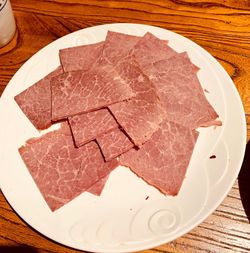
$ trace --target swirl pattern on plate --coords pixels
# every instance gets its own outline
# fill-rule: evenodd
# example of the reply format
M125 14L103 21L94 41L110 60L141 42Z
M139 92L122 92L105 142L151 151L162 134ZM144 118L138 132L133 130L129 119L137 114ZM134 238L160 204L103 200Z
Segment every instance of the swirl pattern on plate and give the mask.
M153 240L157 237L167 235L174 232L178 228L181 223L182 216L178 207L170 202L168 199L160 199L156 201L152 201L132 212L124 213L115 213L112 215L108 214L106 218L100 218L93 220L79 220L74 223L70 229L69 233L73 240L97 246L101 244L111 247L116 247L122 244L139 244L148 241Z

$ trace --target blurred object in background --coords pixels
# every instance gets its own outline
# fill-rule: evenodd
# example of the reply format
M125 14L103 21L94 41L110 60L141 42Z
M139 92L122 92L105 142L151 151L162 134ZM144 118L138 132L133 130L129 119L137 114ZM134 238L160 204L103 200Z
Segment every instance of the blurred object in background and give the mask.
M15 33L16 27L15 21L12 10L11 5L9 0L0 0L0 47L1 47L5 45L9 42L10 42L13 37Z

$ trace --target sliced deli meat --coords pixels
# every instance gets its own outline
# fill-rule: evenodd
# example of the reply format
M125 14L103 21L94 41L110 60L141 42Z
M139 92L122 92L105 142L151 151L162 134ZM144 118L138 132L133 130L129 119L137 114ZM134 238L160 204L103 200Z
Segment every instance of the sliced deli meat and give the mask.
M154 86L143 73L143 67L156 60L165 59L177 54L174 50L167 46L167 42L159 39L147 32L142 38L134 36L112 32L108 32L103 48L103 53L102 57L108 62L116 63L116 68L123 78L126 79L133 80L130 83L133 90L137 95L129 101L117 103L113 105L109 106L109 108L118 122L134 143L135 145L140 146L146 141L150 139L151 135L158 129L158 126L165 117L165 112L158 97ZM124 62L128 62L132 62L129 68L124 68ZM159 53L156 53L157 49Z
M15 100L23 112L31 122L38 130L42 130L47 128L52 125L51 116L51 95L50 82L51 78L60 74L64 72L60 66L43 78L25 90L19 94L15 96Z
M187 127L194 129L203 126L208 126L221 124L215 119L219 116L206 98L203 90L193 66L186 52L171 57L167 60L163 60L155 63L145 72L149 74L151 80L156 87L158 96L162 102L167 113L167 119Z
M70 201L83 192L87 190L101 179L109 174L117 165L117 161L113 160L109 162L105 162L97 143L93 141L79 148L75 148L70 129L66 121L64 122L61 129L50 132L41 137L32 139L27 142L25 146L22 146L19 150L21 156L36 184L52 212Z
M171 122L165 120L161 125L159 130L155 133L149 141L144 144L141 148L137 150L133 148L120 156L120 161L121 165L127 166L137 175L145 180L149 184L154 186L162 192L162 193L174 196L178 194L185 176L193 151L198 134L195 130L191 130L188 128L175 123Z
M97 65L90 70L85 72L79 71L73 71L61 74L62 75L57 76L51 80L52 99L52 120L56 121L62 119L78 114L93 111L107 106L114 103L132 98L135 95L131 88L129 83L123 79L113 66L109 64L104 65Z
M134 55L136 60L139 64L142 70L143 70L145 66L154 62L161 60L167 59L177 54L177 52L167 45L167 41L159 39L159 38L148 32L141 38L140 38L133 48L131 53Z
M148 32L136 43L131 52L134 55L136 60L139 64L144 73L148 75L150 78L151 74L150 70L154 71L154 67L153 65L157 62L161 62L158 64L165 64L164 60L167 60L174 56L178 57L179 53L178 53L169 46L168 45L168 41L162 40L158 38L152 34ZM189 66L193 73L198 73L196 72L200 69L196 65L192 63L188 57L186 57L186 61L185 65L188 61ZM180 53L181 56L184 53ZM184 62L180 62L181 65Z
M59 51L59 55L60 59L64 72L66 72L78 70L86 71L86 70L90 69L97 60L101 54L102 52L104 42L100 42L94 44L84 45L73 47L62 49Z
M164 194L175 196L180 191L199 133L195 129L199 127L206 127L214 125L221 125L216 112L209 102L199 80L199 69L190 59L186 52L178 53L169 46L167 40L160 39L148 32L141 37L109 31L104 41L93 44L61 49L59 55L62 66L53 71L35 84L15 97L17 103L36 128L40 130L47 128L54 122L62 121L60 129L48 133L40 137L28 140L19 150L21 156L43 197L52 211L56 210L86 191L100 197L111 172L120 164L128 167L138 176Z
M124 58L125 58L129 55L131 50L141 38L141 37L125 34L116 32L108 31L103 47L102 56L99 60L103 61L107 61L109 63L116 64Z
M103 46L102 57L103 58L110 62L114 64L118 63L121 59L125 58L129 55L134 55L137 62L138 62L141 68L148 64L160 60L169 58L177 53L172 48L167 45L168 42L166 40L162 40L158 38L152 34L148 32L142 37L135 36L116 32L109 31L107 34L106 39Z
M116 121L107 108L104 108L99 110L87 113L85 113L73 116L68 118L69 122L71 128L75 143L77 147L81 146L86 143L97 138L98 137L116 128L118 128L118 125Z
M122 77L130 80L130 84L136 96L129 100L111 105L109 108L119 124L137 147L141 145L148 140L149 140L153 133L158 129L159 125L165 117L165 111L158 97L155 87L146 75L145 76L135 61L133 57L128 57L121 61L117 65L117 69L119 69ZM130 63L128 66L128 59Z
M106 133L101 136L97 137L97 141L105 158L106 162L113 159L134 147L134 144L122 130L118 128L117 128L112 131Z

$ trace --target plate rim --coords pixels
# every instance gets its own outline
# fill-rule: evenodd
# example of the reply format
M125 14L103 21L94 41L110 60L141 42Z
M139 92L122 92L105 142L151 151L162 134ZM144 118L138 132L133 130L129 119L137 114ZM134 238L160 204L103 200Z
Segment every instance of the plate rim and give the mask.
M2 98L9 88L10 84L17 73L22 71L22 67L28 62L31 61L33 56L40 54L42 50L53 45L63 38L67 36L72 36L78 33L83 30L90 30L96 28L102 28L102 27L106 30L115 26L137 26L147 28L159 29L163 31L172 33L174 36L176 35L186 39L190 42L193 43L213 58L217 63L215 64L219 65L220 69L227 78L227 81L231 83L231 87L236 95L237 102L239 106L241 116L244 117L244 130L241 134L241 138L245 137L245 145L246 143L246 135L247 131L246 122L243 105L239 94L237 89L232 80L225 70L217 61L214 57L203 48L191 40L179 34L161 27L154 26L142 24L130 23L113 23L109 24L105 24L84 28L61 37L50 43L45 46L35 53L30 59L25 62L13 76L2 94L0 101L0 108L1 104ZM152 248L171 241L177 239L185 234L190 231L203 221L210 215L214 212L214 211L221 203L228 194L236 180L242 164L245 152L246 145L243 146L245 147L241 147L242 150L238 161L239 165L235 172L234 178L228 186L227 189L216 202L212 208L210 208L206 215L201 217L185 229L178 236L174 238L166 240L162 239L160 244L156 242L157 243L148 244L144 247L140 246L132 246L131 249L133 251L123 250L119 250L119 252L132 252ZM71 245L66 244L59 240L45 234L31 224L25 219L19 213L15 208L9 201L7 192L5 192L3 185L0 180L1 186L1 190L6 200L11 207L24 222L30 227L40 234L62 245L75 249L84 250L88 250L93 251L93 249L83 248L77 248ZM111 249L105 250L101 250L101 252L117 252L117 248L115 248L114 251Z

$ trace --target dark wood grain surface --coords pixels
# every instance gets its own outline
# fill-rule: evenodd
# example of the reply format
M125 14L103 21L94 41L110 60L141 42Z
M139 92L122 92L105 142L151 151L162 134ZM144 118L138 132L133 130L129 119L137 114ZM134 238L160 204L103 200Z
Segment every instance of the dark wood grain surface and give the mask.
M250 0L244 0L239 1L233 0L165 0L143 0L115 1L89 0L85 1L77 0L50 0L46 1L24 0L11 0L18 28L14 38L9 44L0 49L0 95L16 71L35 53L44 46L60 37L83 28L106 23L123 22L141 23L157 26L171 30L185 36L202 46L209 52L221 63L233 80L238 90L244 105L248 129L246 139L250 139ZM224 253L242 252L246 253L250 251L250 144L248 144L244 161L240 174L229 194L213 214L197 227L187 234L172 242L144 252L171 252L175 253L186 252L190 253L197 252L220 252ZM79 252L51 241L28 226L11 208L0 192L0 252L68 252Z

